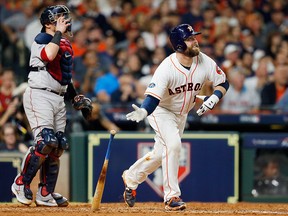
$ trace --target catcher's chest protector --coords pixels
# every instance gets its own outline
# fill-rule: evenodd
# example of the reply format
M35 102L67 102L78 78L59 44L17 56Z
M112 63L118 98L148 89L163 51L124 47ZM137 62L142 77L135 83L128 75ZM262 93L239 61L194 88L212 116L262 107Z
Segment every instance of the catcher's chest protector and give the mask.
M60 48L58 53L56 57L53 61L48 63L47 67L48 71L54 78L55 79L63 85L68 85L71 81L72 76L73 58L73 52L72 47L69 40L62 38L60 42Z

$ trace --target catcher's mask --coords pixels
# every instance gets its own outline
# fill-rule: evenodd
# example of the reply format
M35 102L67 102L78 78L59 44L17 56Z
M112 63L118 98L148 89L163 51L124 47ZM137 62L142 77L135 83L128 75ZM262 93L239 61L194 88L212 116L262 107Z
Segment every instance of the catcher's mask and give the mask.
M50 6L45 9L42 13L40 17L40 21L43 27L42 28L41 32L45 32L45 24L54 23L56 23L57 19L61 16L64 16L66 20L67 19L70 19L70 11L67 6L63 5L57 5L53 6ZM66 33L67 31L69 35L72 36L71 29L72 24L71 23L69 27L67 27Z
M187 46L184 41L191 36L195 36L196 35L201 34L201 32L195 32L191 25L187 24L181 24L171 30L169 37L171 43L174 50L180 52L184 52L187 48Z

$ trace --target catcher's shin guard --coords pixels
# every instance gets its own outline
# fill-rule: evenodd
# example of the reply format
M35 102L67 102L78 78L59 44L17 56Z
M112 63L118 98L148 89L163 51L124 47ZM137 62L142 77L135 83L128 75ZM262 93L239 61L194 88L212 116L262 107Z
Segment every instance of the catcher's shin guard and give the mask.
M54 192L58 177L60 165L60 161L59 158L62 154L64 150L58 148L53 150L47 159L46 159L41 168L40 175L40 182L38 191L39 189L40 191L42 196L46 196L49 194L51 194L58 206L63 207L68 206L68 200L60 194L58 193L54 193Z
M59 172L60 164L60 162L59 157L63 154L64 150L68 149L68 143L67 139L64 135L64 133L60 131L59 131L55 134L55 138L57 139L57 148L55 148L51 151L46 160L41 168L40 177L40 181L42 186L45 187L48 193L52 193L54 192Z
M39 168L42 164L45 159L45 155L43 155L35 151L35 147L30 147L23 159L22 165L21 168L21 173L17 175L11 187L11 189L14 194L19 202L26 205L30 205L32 203L33 195L32 191L30 189L30 185L37 172Z
M35 147L30 147L27 154L26 154L22 164L22 170L21 175L23 176L23 180L24 184L28 185L31 183L37 172L40 167L45 160L47 155L53 150L55 145L58 145L58 140L52 136L50 135L45 135L44 132L47 129L43 129L41 133L39 134L44 134L43 139L40 138Z
M59 157L63 154L64 150L68 149L68 142L66 137L65 137L63 132L58 131L55 135L57 139L58 143L58 147L53 149L48 156L48 157L41 168L40 177L40 181L42 186L46 187L46 189L48 193L52 193L54 192L59 172L60 164L60 162Z
M55 189L56 184L58 177L60 165L60 161L59 158L53 158L49 156L45 161L42 166L40 170L40 178L41 186L45 186L46 188L47 193L53 193Z
M23 160L21 169L22 169L21 173L23 184L28 185L30 185L38 170L42 164L45 160L46 155L43 155L39 153L35 150L35 147L30 147L28 151Z

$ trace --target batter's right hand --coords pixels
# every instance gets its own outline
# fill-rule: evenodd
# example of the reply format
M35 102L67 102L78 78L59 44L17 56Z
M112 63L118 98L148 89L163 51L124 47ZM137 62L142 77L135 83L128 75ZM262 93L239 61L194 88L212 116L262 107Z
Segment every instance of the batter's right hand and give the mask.
M144 108L139 108L137 105L133 104L132 105L132 106L134 109L135 110L131 112L126 115L127 120L136 121L137 123L141 121L145 118L146 118L148 113L147 112Z

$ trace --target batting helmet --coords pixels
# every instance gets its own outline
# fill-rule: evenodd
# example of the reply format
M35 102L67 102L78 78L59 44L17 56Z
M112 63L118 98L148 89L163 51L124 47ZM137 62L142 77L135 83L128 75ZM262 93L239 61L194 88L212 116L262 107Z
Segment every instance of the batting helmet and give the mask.
M196 35L201 34L201 32L195 32L191 25L187 24L181 24L176 27L170 32L169 38L174 50L176 51L183 52L186 50L187 46L184 41L191 36L195 36Z
M45 31L45 24L53 23L56 22L58 17L64 15L66 20L70 18L70 11L67 6L63 5L56 5L54 6L50 6L45 9L42 13L40 17L40 21L43 27L41 31L41 32ZM71 31L71 24L67 30L67 31Z

